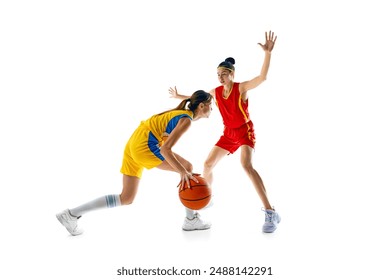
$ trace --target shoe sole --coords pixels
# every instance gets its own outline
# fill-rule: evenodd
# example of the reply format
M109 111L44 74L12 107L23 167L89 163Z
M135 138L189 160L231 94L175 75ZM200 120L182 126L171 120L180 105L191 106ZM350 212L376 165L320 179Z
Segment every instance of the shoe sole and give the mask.
M202 228L188 229L182 228L183 231L192 231L203 230L207 230L211 228L211 226L206 228Z
M271 233L275 232L276 228L275 229L271 231L267 231L263 230L263 233Z

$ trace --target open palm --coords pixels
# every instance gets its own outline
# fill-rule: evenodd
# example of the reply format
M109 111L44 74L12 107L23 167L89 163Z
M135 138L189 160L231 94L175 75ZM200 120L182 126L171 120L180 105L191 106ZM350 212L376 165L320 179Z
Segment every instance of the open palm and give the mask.
M265 40L266 38L265 44L257 43L264 49L262 50L267 51L271 52L275 44L277 37L278 36L274 36L274 32L269 31L268 34L266 31L265 34Z

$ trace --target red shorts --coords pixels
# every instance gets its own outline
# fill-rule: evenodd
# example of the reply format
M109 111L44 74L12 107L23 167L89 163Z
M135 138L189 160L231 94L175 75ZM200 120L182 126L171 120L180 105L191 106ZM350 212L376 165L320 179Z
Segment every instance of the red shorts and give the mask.
M237 128L230 128L225 126L223 134L215 145L226 150L232 155L239 147L243 145L247 145L254 149L255 145L255 134L253 124L251 120L249 122Z

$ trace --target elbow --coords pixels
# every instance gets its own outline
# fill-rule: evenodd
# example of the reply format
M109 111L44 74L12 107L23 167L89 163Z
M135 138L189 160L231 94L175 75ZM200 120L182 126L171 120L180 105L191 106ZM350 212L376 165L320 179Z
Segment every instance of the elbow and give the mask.
M160 149L160 152L163 157L166 158L171 151L171 149L163 145Z

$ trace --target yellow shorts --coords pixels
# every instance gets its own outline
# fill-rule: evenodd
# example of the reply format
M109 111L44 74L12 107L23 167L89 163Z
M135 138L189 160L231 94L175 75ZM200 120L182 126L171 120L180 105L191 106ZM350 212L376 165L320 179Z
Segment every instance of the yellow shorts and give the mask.
M134 131L125 148L123 158L122 166L120 171L124 174L130 176L135 176L141 178L144 168L150 169L155 167L161 164L164 160L163 156L160 153L159 142L155 136L147 129L141 126Z

